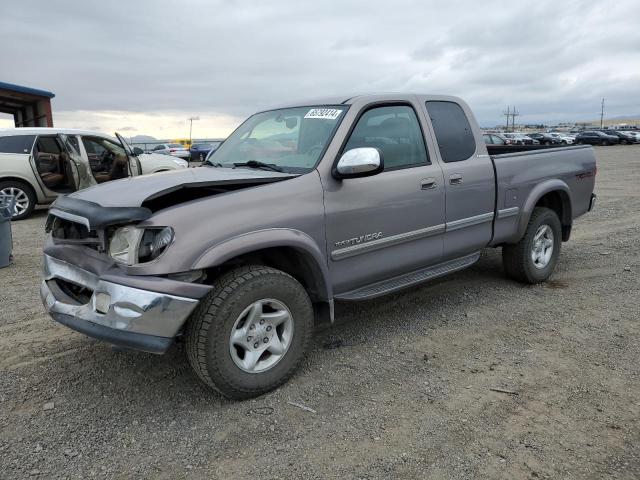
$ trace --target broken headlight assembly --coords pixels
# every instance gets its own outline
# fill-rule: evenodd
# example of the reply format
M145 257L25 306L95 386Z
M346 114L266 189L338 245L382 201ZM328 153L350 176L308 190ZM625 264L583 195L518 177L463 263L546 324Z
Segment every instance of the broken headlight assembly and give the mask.
M149 262L159 257L173 241L174 235L174 230L170 227L141 228L133 226L125 226L117 229L113 234L109 243L109 255L118 262L128 265L132 265Z

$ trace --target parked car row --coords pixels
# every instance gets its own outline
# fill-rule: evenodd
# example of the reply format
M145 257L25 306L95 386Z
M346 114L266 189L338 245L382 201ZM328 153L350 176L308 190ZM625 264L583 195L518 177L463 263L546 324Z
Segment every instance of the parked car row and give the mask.
M28 217L37 205L47 205L54 201L57 196L71 193L95 185L127 177L185 168L189 165L184 160L154 153L145 153L139 148L132 149L119 134L114 137L91 131L49 128L15 128L0 130L0 193L14 196L16 200L13 219L20 220Z
M624 144L628 145L640 143L640 132L632 131L619 131L607 129L598 130L582 131L576 133L562 132L518 133L520 132L500 133L488 132L484 134L485 143L491 145L571 145L575 144L606 145Z
M222 142L214 141L215 142L197 143L191 144L189 148L179 143L162 143L155 146L148 151L152 153L168 155L191 161L204 161L208 155L216 150Z
M607 130L581 131L576 137L575 142L578 144L604 145L602 146L620 144L630 145L640 143L640 132Z

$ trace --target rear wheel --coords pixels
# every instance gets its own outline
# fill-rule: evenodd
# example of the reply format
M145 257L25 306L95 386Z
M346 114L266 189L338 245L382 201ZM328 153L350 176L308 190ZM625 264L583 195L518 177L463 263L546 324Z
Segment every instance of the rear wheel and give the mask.
M551 145L551 142L550 141L546 141L545 140L544 145Z
M532 214L523 238L517 244L504 246L502 251L504 268L508 276L521 282L534 284L547 280L553 272L558 261L561 248L561 224L557 215L553 210L537 206Z
M602 140L601 143L602 146L606 146L609 145L609 142L605 140Z
M13 196L15 197L15 206L12 220L21 220L27 218L34 210L36 202L36 198L35 193L29 185L24 182L9 180L0 182L0 193Z
M578 140L577 143L578 145L582 145L585 143L581 140Z
M234 269L217 280L212 291L202 302L190 318L186 334L186 349L190 364L203 382L229 398L241 399L257 396L279 387L292 376L306 353L313 331L314 320L312 304L305 290L299 282L284 272L264 266L247 266Z

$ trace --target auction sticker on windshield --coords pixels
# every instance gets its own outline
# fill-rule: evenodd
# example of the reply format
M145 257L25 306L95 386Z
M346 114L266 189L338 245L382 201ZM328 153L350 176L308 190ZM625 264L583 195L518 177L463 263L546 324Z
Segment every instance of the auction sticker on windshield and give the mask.
M306 119L310 118L315 119L326 119L335 120L343 111L339 109L321 108L314 108L310 109L304 117Z

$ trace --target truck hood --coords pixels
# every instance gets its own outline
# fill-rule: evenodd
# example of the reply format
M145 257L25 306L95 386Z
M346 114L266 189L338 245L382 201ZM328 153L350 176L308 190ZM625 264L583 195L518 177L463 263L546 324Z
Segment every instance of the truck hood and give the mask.
M68 197L95 203L103 207L145 207L153 211L200 198L297 177L293 174L245 168L196 167L146 175L108 182L73 193Z

